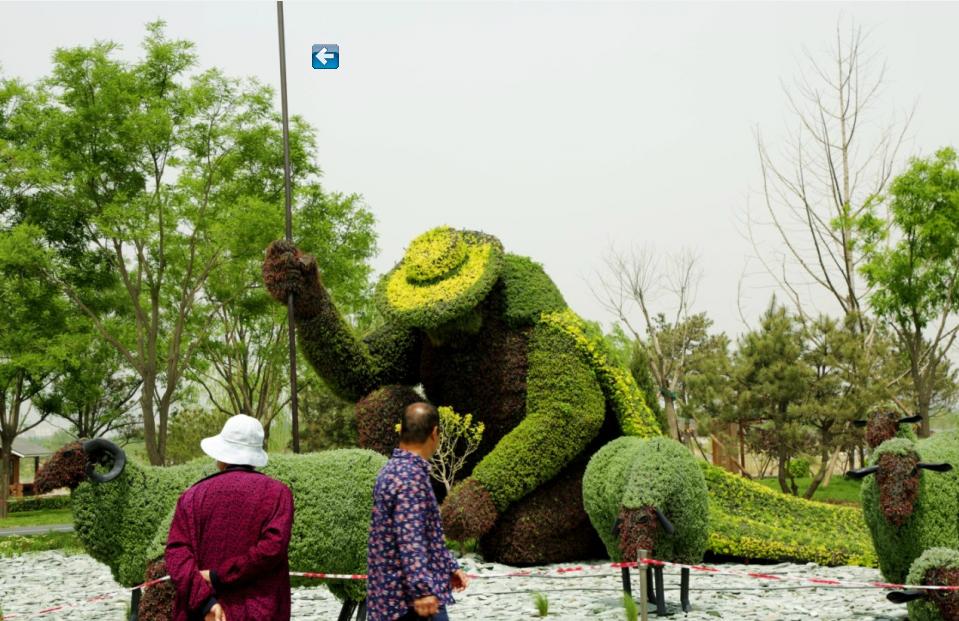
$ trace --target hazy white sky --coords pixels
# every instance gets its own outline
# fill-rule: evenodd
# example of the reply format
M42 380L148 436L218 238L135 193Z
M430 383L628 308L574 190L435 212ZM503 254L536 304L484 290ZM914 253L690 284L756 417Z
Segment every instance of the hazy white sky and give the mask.
M587 284L608 245L652 244L663 254L689 247L701 255L704 275L695 309L708 311L721 329L738 334L737 283L745 269L743 308L753 322L773 291L770 280L759 274L742 226L747 201L756 202L761 181L753 133L758 127L775 143L792 120L779 82L796 76L805 45L815 56L827 53L840 17L869 31L868 51L888 61L886 86L875 106L878 122L918 106L902 155L929 154L942 145L959 146L958 4L526 3L285 3L290 107L318 128L320 161L328 189L362 193L376 217L381 249L376 269L388 270L415 235L440 223L498 234L508 250L542 261L575 311L590 319L611 319L594 300ZM0 63L4 75L35 79L47 73L53 48L107 39L123 44L125 56L136 58L145 23L158 17L168 21L168 36L194 40L203 67L216 66L235 76L254 76L279 88L275 4L271 3L0 3ZM342 67L336 71L315 71L308 55L313 43L338 43Z

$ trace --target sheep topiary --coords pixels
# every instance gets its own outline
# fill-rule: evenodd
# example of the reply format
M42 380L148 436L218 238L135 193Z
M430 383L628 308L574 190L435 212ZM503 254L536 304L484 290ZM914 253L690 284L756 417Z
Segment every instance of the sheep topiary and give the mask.
M953 464L959 464L959 437L954 433L942 433L915 443L903 438L893 438L882 443L873 453L868 467L847 474L859 478L875 475L864 480L861 490L863 513L870 530L882 573L890 582L903 583L911 565L925 550L935 547L959 548L959 473L953 469Z
M286 303L291 294L303 353L336 394L356 403L361 446L388 453L397 439L393 430L403 404L411 398L411 387L420 383L429 401L471 414L486 426L482 443L463 469L465 476L443 501L442 512L446 534L454 539L478 538L488 558L517 565L582 559L581 534L589 522L583 510L571 510L567 498L578 495L583 465L594 450L623 433L646 437L662 433L629 372L610 363L601 346L602 339L568 308L559 290L540 265L527 258L506 253L498 239L485 233L438 227L412 241L403 259L377 285L375 300L386 324L359 339L340 315L320 279L316 261L287 242L274 242L268 249L262 272L266 287L277 300ZM525 516L545 514L561 517L545 528L529 528Z
M869 448L874 449L887 440L897 437L915 441L917 438L910 424L921 422L921 416L900 417L899 411L895 403L885 402L871 409L866 419L853 421L853 424L857 427L865 428L865 438Z
M589 462L583 479L583 501L591 522L603 541L611 559L634 561L640 549L649 550L651 558L682 563L697 563L702 560L708 541L708 492L703 472L687 448L672 439L623 437L611 442L597 452ZM655 567L657 600L660 611L665 611L662 584L662 567ZM688 610L688 569L682 569L681 598L683 610Z
M88 454L78 442L60 449L38 476L38 485L47 490L65 486L72 488L74 523L80 540L91 556L109 566L116 580L128 588L165 573L162 563L167 534L177 499L186 488L216 470L208 460L175 467L160 468L130 463L106 476L97 477L103 482L83 481L88 468ZM367 535L372 508L372 493L375 477L387 459L376 452L363 449L340 449L303 455L271 455L269 464L262 472L285 483L293 491L295 512L289 552L290 567L292 571L355 574L366 572ZM172 587L168 584L147 589L140 604L140 621L166 621L171 616L173 598ZM366 597L364 581L329 581L326 586L347 606ZM120 449L108 443L109 460L96 451L90 457L95 461L125 459ZM318 586L318 580L293 580L294 584Z
M907 591L891 592L887 598L894 603L908 603L909 617L910 621L959 621L959 591L912 589ZM911 565L907 579L909 585L959 586L959 551L952 548L935 547L924 551Z
M146 551L164 518L172 509L182 491L198 480L216 471L210 460L165 468L142 466L134 462L127 462L121 450L105 440L93 440L86 443L76 442L68 444L55 453L37 474L36 485L41 493L64 487L71 489L71 504L76 534L84 548L92 557L108 566L115 580L125 587L132 587L142 582L147 566ZM104 476L91 468L93 463L121 466ZM98 482L87 481L89 468Z

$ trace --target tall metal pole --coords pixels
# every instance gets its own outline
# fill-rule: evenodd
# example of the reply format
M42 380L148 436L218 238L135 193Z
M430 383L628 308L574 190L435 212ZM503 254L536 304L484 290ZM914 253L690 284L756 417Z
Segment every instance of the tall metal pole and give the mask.
M277 0L277 9L281 88L282 127L283 135L284 161L285 209L286 220L285 225L285 234L286 240L292 242L292 209L288 109L285 52L285 36L283 6L282 0ZM291 293L287 301L288 315L290 367L290 379L293 453L300 453L298 407L295 329L295 324L293 304L293 294Z

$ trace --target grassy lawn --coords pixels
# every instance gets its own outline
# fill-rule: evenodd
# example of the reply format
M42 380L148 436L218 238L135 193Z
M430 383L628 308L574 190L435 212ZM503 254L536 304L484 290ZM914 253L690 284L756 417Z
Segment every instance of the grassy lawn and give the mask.
M14 536L0 538L0 557L9 557L31 552L37 552L49 550L62 550L67 553L77 554L85 552L75 533L70 533L50 533L42 535L26 537Z
M65 508L63 509L17 512L18 513L10 513L7 518L0 520L0 529L11 528L49 525L58 524L71 524L73 520L71 509Z
M825 502L837 502L847 504L859 504L860 492L860 482L834 475L831 480L828 489L820 486L813 495L813 500ZM782 492L777 478L766 478L758 482L778 492ZM811 482L811 477L796 479L801 497Z

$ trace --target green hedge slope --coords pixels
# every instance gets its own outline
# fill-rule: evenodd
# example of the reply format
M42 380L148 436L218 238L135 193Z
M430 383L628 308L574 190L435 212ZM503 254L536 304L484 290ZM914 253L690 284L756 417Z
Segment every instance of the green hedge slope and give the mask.
M698 462L704 473L709 493L709 511L710 531L708 549L711 553L747 559L810 562L831 566L840 565L876 566L877 559L862 513L856 508L831 505L802 499L777 492L704 462Z

